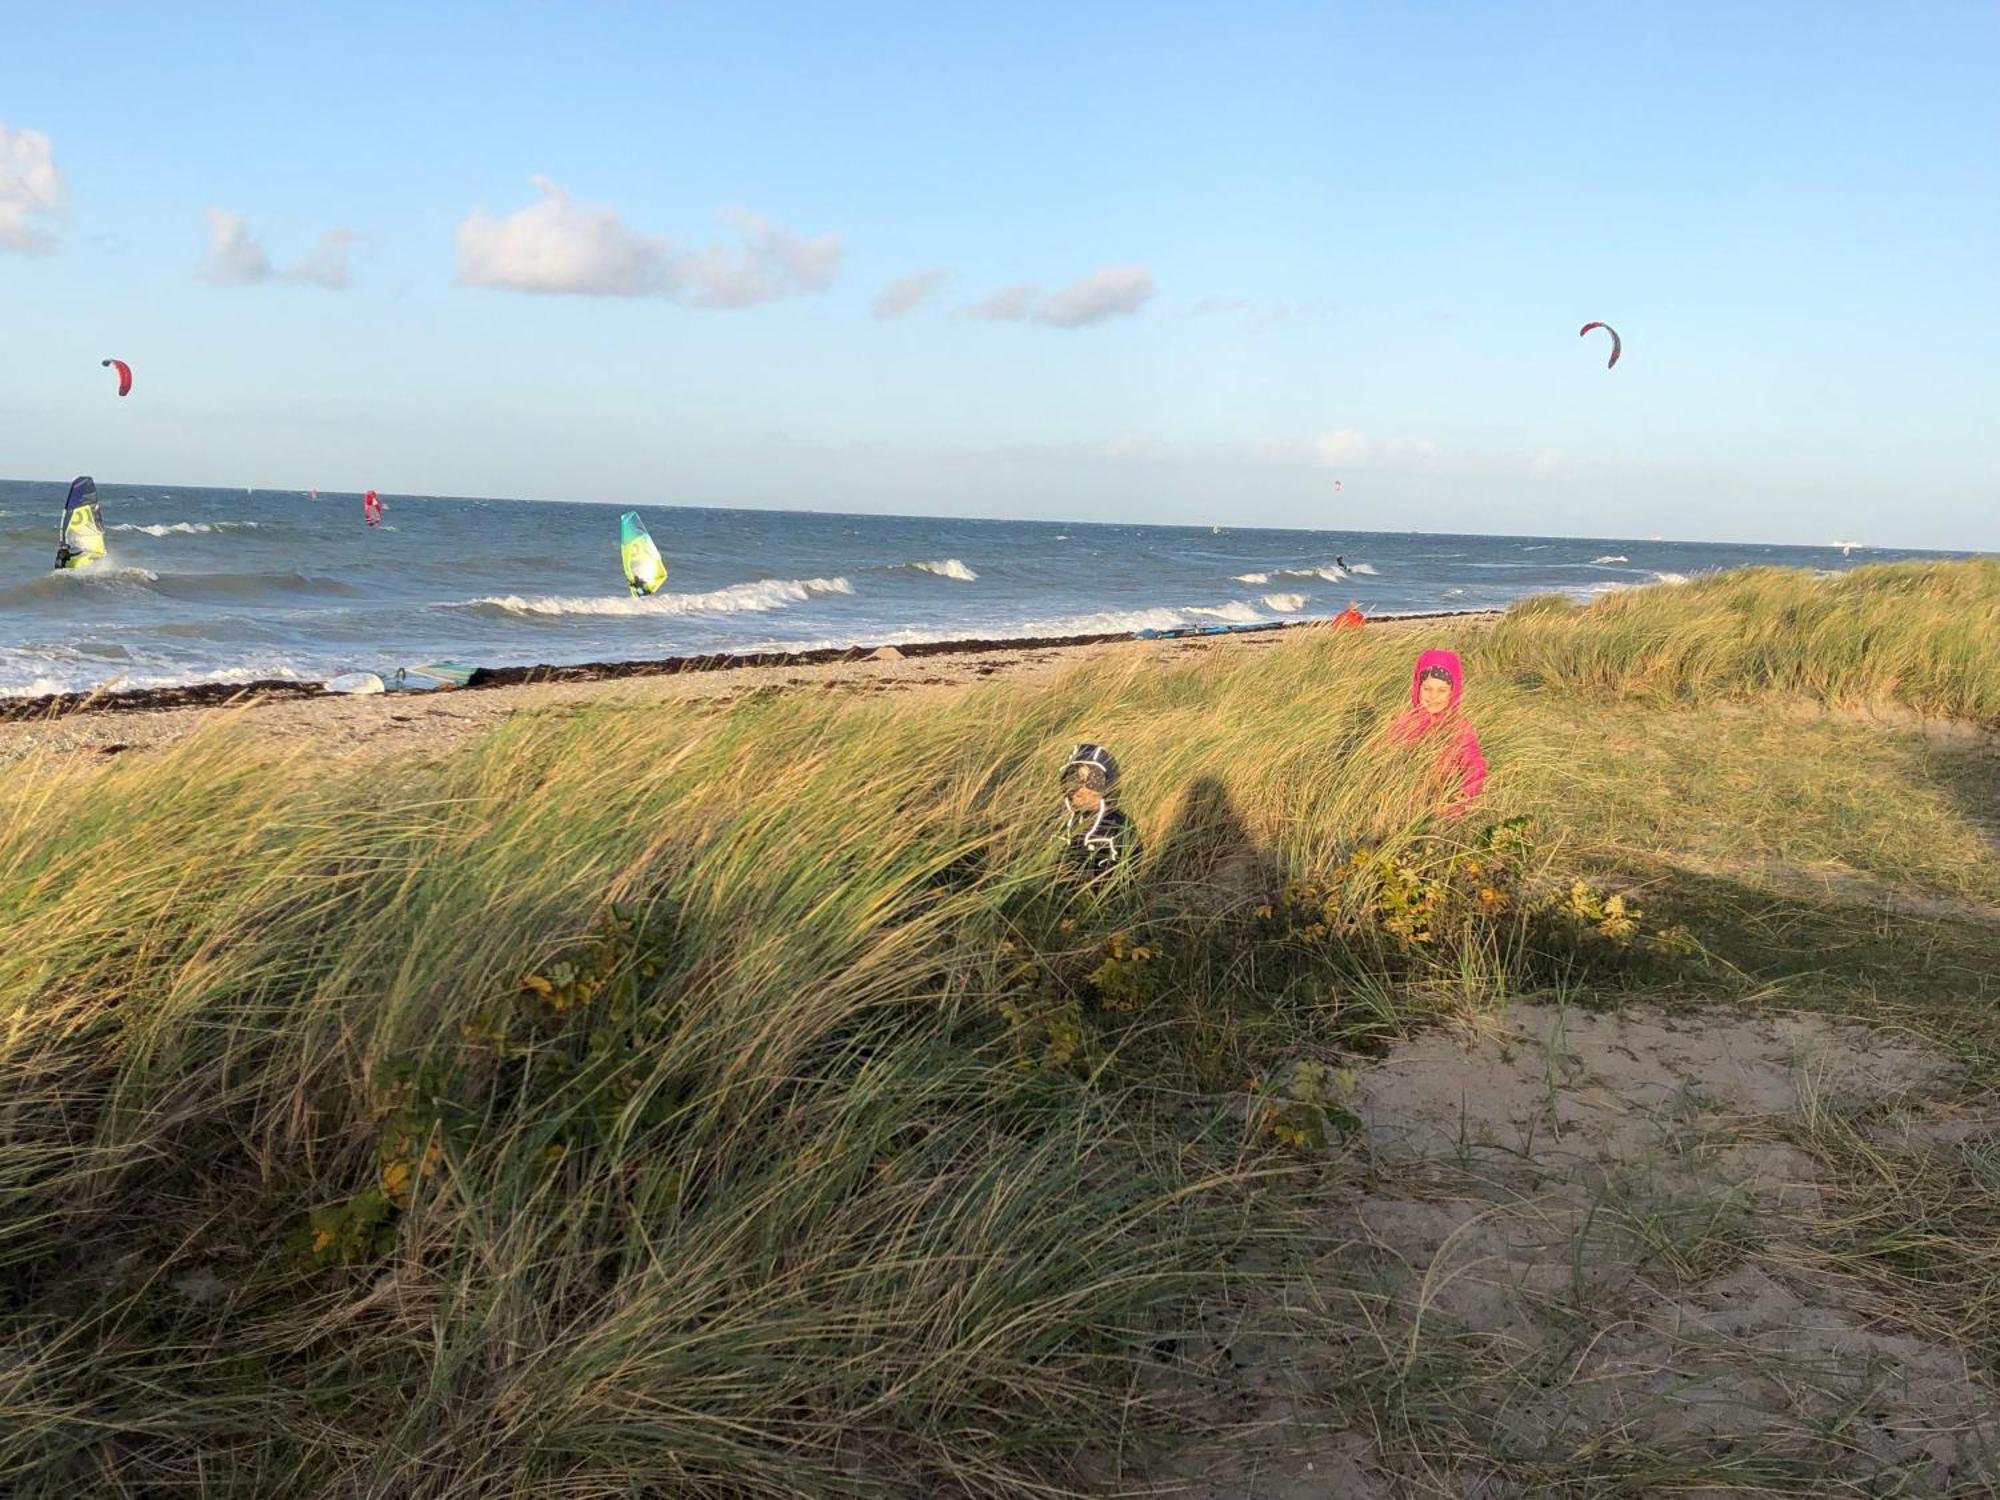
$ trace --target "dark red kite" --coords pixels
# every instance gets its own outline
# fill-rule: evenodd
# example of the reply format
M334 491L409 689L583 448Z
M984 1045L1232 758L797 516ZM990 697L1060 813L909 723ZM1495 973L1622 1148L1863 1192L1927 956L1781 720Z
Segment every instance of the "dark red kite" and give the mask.
M1579 331L1579 337L1586 336L1592 329L1603 329L1610 336L1612 343L1607 368L1615 367L1622 351L1622 344L1618 333L1609 324L1599 321L1594 321L1585 324Z
M132 385L132 372L130 367L125 361L117 359L105 359L100 362L102 367L115 368L118 378L118 396L123 397L129 395Z

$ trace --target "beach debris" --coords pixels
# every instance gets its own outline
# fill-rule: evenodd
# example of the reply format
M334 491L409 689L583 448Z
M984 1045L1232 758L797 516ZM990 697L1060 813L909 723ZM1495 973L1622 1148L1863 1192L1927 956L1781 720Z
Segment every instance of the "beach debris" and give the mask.
M389 691L434 691L461 688L468 685L477 668L464 664L446 661L398 668L386 684Z
M101 367L116 369L118 382L117 393L120 397L128 396L132 387L132 372L128 363L120 359L108 358L101 361Z
M356 671L341 674L330 679L323 684L323 690L327 693L353 695L367 695L380 694L386 691L385 683L379 675L371 672Z
M1585 323L1579 332L1579 337L1585 336L1594 329L1602 329L1610 336L1612 343L1610 356L1607 365L1607 369L1615 366L1622 352L1622 342L1617 332L1609 324L1599 321Z
M376 492L370 488L363 497L364 522L371 527L377 526L381 523L384 513L384 508Z
M904 659L904 654L899 649L892 645L885 645L872 652L868 659L872 661L898 661Z
M622 514L620 520L620 555L629 592L634 597L645 597L657 592L667 580L668 570L638 513L631 510Z
M94 481L90 476L79 476L73 480L68 492L59 529L59 543L54 564L55 569L81 569L105 557L106 546Z

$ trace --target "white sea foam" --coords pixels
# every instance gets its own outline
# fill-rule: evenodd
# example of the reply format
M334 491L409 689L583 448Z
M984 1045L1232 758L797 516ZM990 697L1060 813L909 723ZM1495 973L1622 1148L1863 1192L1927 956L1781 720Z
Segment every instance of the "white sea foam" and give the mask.
M219 531L242 529L256 529L260 523L245 520L204 523L183 522L150 524L118 523L105 528L110 532L132 532L141 533L158 538L173 534L207 534Z
M488 607L520 615L559 616L634 616L758 612L782 608L825 594L852 594L853 588L843 576L831 579L761 580L738 584L705 593L591 597L569 596L484 596L453 607Z
M1263 618L1253 606L1243 601L1230 601L1214 606L1187 606L1186 614L1231 623L1259 623Z
M915 569L943 577L968 582L976 581L979 575L957 558L948 558L943 560L918 562L907 565Z
M1268 576L1260 576L1254 581L1267 583L1270 577L1285 579L1317 579L1328 582L1338 582L1348 578L1348 572L1337 565L1329 564L1319 567L1296 569L1281 569Z
M0 653L0 698L45 696L49 694L94 691L116 692L159 687L214 684L238 685L266 679L298 679L307 675L290 663L280 660L204 670L172 669L137 669L105 674L100 668L84 667L63 676L48 675L45 663L34 663L31 653Z
M1673 572L1659 571L1653 574L1654 581L1671 585L1683 585L1690 581L1686 575Z
M1252 572L1240 575L1233 575L1235 581L1261 585L1270 582L1270 574L1262 572Z
M1591 565L1596 566L1615 564L1621 564L1629 562L1629 558L1623 555L1604 555L1593 559Z
M1302 593L1274 594L1263 595L1262 602L1266 608L1279 613L1295 613L1303 609L1308 597Z
M1351 571L1355 573L1370 576L1377 576L1377 570L1371 565L1363 563L1351 565Z

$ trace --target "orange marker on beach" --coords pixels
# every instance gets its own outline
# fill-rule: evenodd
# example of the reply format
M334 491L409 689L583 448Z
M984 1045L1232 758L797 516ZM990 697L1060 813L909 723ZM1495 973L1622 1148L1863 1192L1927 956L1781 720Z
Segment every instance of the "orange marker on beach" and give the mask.
M1365 622L1365 617L1359 609L1356 601L1350 600L1346 608L1330 621L1331 629L1361 629Z

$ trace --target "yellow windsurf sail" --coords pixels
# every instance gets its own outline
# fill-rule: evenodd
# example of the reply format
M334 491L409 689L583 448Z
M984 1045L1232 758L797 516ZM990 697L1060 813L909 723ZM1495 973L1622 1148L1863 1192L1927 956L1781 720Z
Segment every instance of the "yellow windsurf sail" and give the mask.
M621 517L621 556L628 589L634 597L651 595L663 586L668 576L668 570L637 512L626 512Z
M94 482L89 476L82 476L73 480L66 502L60 529L60 540L55 562L57 569L79 569L90 565L105 557L106 547Z

